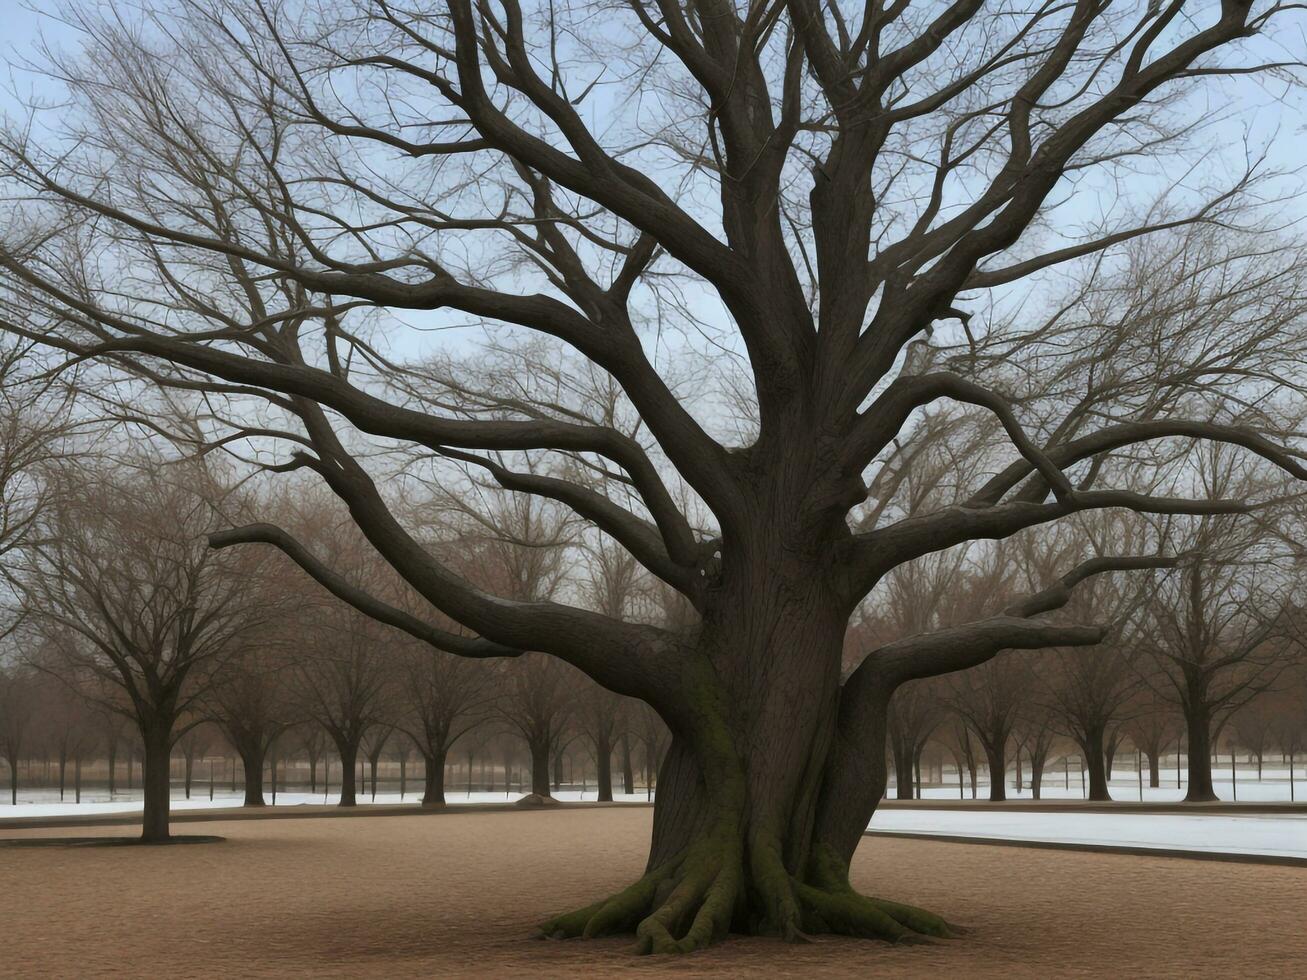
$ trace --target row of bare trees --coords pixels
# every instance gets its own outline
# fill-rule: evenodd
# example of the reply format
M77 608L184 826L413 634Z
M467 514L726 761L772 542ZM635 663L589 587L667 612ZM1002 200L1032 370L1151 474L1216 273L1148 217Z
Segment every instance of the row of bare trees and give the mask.
M302 539L332 554L341 576L318 584L273 551L214 551L206 537L253 503L238 482L203 459L167 456L115 442L124 451L101 461L33 462L26 471L39 479L44 495L4 565L13 597L0 703L1 744L16 801L20 758L53 744L62 769L70 758L77 770L98 744L115 754L122 739L113 720L129 726L143 758L144 840L167 838L170 758L179 751L186 760L188 788L199 726L215 727L241 760L247 805L263 805L265 765L272 755L306 750L315 783L317 758L327 750L339 761L341 805L354 805L360 758L373 770L387 748L412 746L425 763L426 803L442 805L445 762L455 743L511 731L529 750L532 792L550 796L550 765L566 746L583 741L595 759L601 799L612 800L612 756L620 748L624 783L632 785L632 742L644 743L646 771L656 769L663 727L648 707L604 691L578 670L537 654L487 660L455 656L399 629L418 602L322 496L307 492L279 505ZM531 598L574 586L598 601L655 616L657 597L632 564L601 544L590 553L548 509L505 496L491 519L469 527L444 494L425 500L431 517L431 547L454 550L467 571ZM394 601L378 619L362 614L330 593L359 588ZM285 736L293 729L315 733L294 742Z
M1065 593L1077 585L1066 604L1081 616L1113 624L1110 632L1096 648L1053 650L1050 657L1009 652L965 673L905 685L889 704L890 753L900 797L912 795L913 771L929 738L943 742L961 770L983 762L991 773L990 799L1004 799L1004 775L1015 758L1019 786L1022 754L1030 761L1033 791L1056 743L1085 761L1088 799L1106 801L1114 756L1126 741L1149 759L1151 785L1158 785L1159 756L1183 748L1188 767L1186 801L1215 801L1211 763L1216 744L1237 740L1259 755L1274 730L1278 746L1291 755L1299 751L1307 718L1303 668L1307 663L1307 620L1301 607L1302 567L1295 540L1302 517L1295 504L1270 513L1265 520L1244 523L1225 516L1203 517L1187 524L1110 521L1084 530L1084 536L1164 540L1183 557L1170 567L1097 574L1090 583L1055 582L1053 589ZM1040 573L1019 537L975 565L958 556L893 574L882 614L863 623L865 633L884 628L886 618L925 608L938 612L947 602L965 604L1012 588L1015 577ZM1215 453L1206 461L1220 481L1234 480L1239 470ZM1084 547L1071 538L1065 548Z

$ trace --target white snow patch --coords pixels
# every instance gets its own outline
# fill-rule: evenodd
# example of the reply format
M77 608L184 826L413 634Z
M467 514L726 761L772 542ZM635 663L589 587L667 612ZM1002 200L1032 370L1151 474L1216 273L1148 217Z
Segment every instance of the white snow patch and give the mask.
M933 810L896 807L878 809L871 822L870 831L906 832L943 837L957 836L1002 840L1052 842L1139 847L1160 850L1185 850L1307 858L1307 815L1256 814L1241 816L1210 814L1160 814Z

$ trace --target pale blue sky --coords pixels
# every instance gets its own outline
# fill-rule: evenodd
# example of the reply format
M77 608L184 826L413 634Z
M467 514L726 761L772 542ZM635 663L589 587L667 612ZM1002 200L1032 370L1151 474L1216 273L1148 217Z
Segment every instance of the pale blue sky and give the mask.
M1302 91L1292 91L1285 97L1286 86L1271 80L1242 77L1207 84L1198 96L1198 115L1225 115L1225 121L1207 132L1217 163L1210 168L1215 175L1242 168L1245 138L1254 152L1269 143L1268 168L1295 172L1304 165L1300 148L1307 139L1307 102ZM0 75L0 114L12 120L23 117L23 99L56 97L55 87L12 65L34 55L34 46L42 33L54 45L76 46L77 35L53 16L65 2L94 4L97 0L0 0L0 64L10 63ZM1092 184L1079 190L1054 214L1053 227L1068 228L1094 219L1104 199ZM1294 221L1307 217L1307 187L1300 172L1275 188L1289 199L1277 206L1277 216ZM1259 38L1256 43L1268 59L1282 59L1293 50L1304 58L1302 36ZM402 343L409 353L435 342L444 345L455 338L443 334L411 335ZM705 296L700 313L706 324L723 317L714 298ZM406 313L400 318L410 323L450 322L441 316ZM1152 195L1146 177L1136 191L1142 198Z

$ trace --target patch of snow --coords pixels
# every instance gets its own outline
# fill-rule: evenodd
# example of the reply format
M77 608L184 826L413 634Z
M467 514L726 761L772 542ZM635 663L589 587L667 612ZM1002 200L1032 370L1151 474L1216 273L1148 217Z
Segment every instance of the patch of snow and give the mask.
M18 805L9 805L6 797L0 798L0 827L8 819L42 817L111 815L140 813L143 806L141 799L118 793L112 801L102 792L94 796L83 792L83 803L74 803L69 792L64 802L59 802L57 790L38 789L26 793L20 790ZM208 798L207 787L204 794L195 793L190 800L175 797L171 802L171 812L242 807L243 793L216 792L212 801ZM447 805L514 803L525 795L519 792L447 792L445 796ZM339 791L330 793L278 792L275 804L277 808L307 806L338 805ZM375 799L368 793L358 793L358 805L417 805L422 796L419 791L406 793L401 799L400 793L378 793ZM552 794L556 800L565 802L596 801L598 791L560 790ZM616 802L646 802L646 793L626 794L614 792ZM273 805L271 791L265 791L265 799L270 809Z
M1307 815L1262 814L1243 816L1208 814L1161 814L931 810L898 807L878 809L869 826L870 831L925 834L944 838L955 836L1002 840L1074 843L1138 847L1160 850L1187 850L1307 858Z

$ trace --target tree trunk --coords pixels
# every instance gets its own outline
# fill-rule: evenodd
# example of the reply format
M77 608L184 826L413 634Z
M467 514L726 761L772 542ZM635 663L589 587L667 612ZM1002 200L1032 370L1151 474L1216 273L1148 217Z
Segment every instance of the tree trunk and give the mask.
M553 758L553 774L552 787L554 791L560 790L562 785L564 758L564 750L560 747L555 750ZM535 783L534 770L534 756L533 759L533 784ZM549 795L546 781L546 792L542 795ZM532 790L538 793L538 790Z
M1085 738L1079 741L1088 771L1088 791L1087 800L1092 801L1103 802L1112 801L1108 784L1107 756L1104 744L1105 732L1101 729L1091 727L1085 734Z
M730 930L797 940L805 934L825 932L903 940L915 934L951 935L949 925L930 913L856 894L847 880L848 864L886 787L886 718L892 686L864 672L853 696L840 688L840 664L847 614L825 594L822 575L808 572L757 604L762 582L736 601L710 607L700 628L701 648L681 662L673 690L657 704L673 735L659 770L652 842L644 879L610 900L550 921L542 927L546 935L565 936L633 930L643 951L686 951L702 947ZM903 777L910 784L910 762Z
M634 794L635 789L630 734L625 732L621 736L623 791L625 795L630 796Z
M316 794L316 774L318 759L314 756L310 756L308 760L310 773L310 790L311 794Z
M996 740L992 743L985 746L986 759L990 774L990 786L989 801L994 802L1001 802L1006 800L1006 768L1005 747L1002 740Z
M111 801L116 791L116 739L111 739L108 749L108 790Z
M914 783L912 769L912 754L905 740L891 735L891 747L896 782L895 798L899 800L913 800Z
M610 736L607 732L600 732L595 740L598 792L597 800L601 802L611 802L613 798L611 764L612 746Z
M548 740L539 738L530 741L532 793L545 797L551 797L549 770L550 754ZM555 788L559 787L558 774L561 769L561 752L555 760Z
M18 761L14 755L7 758L10 775L11 805L16 806L17 802L17 794L19 786Z
M59 784L59 798L62 803L65 798L66 775L67 755L61 751L58 762Z
M356 777L357 765L358 739L352 740L340 738L335 740L342 765L340 807L351 807L357 805Z
M244 807L262 807L266 805L263 788L266 754L262 745L257 742L250 742L238 747L244 773Z
M424 793L421 804L424 807L435 807L444 806L446 802L444 784L446 751L443 747L434 754L428 755L424 754Z
M144 758L142 778L144 795L143 810L142 841L149 843L165 842L169 839L171 736L170 729L160 726L143 730Z
M1148 754L1149 776L1149 788L1160 788L1160 750L1155 749Z
M193 763L193 756L189 753L185 755L184 763L185 767L184 778L184 794L187 801L191 798Z
M1209 713L1205 702L1191 700L1185 712L1188 751L1187 755L1188 783L1185 802L1211 802L1219 799L1214 791L1212 777L1210 722Z

